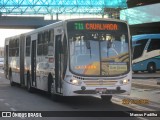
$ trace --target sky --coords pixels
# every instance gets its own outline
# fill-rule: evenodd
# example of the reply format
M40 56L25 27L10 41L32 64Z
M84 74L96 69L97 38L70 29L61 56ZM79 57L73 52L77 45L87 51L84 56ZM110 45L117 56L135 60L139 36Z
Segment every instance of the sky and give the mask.
M6 37L10 37L15 35L19 35L19 34L28 32L32 30L33 29L0 29L0 47L4 47L4 42Z

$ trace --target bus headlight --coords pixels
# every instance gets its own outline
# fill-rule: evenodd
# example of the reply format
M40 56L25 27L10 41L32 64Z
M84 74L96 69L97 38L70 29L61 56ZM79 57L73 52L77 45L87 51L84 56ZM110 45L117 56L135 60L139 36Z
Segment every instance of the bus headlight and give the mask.
M70 82L75 85L81 85L82 82L80 80L74 79L72 80L71 78Z
M130 80L128 79L123 79L125 80L121 80L120 83L121 84L128 84Z

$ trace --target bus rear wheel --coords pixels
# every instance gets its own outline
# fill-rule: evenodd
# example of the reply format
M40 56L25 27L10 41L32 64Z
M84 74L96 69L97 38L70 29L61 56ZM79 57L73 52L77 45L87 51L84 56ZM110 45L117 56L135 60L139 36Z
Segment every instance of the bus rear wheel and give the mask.
M155 73L156 72L156 68L155 63L149 63L147 67L147 71L150 73Z
M104 96L106 95L101 95L101 98L103 102L108 102L106 103L111 102L112 96L113 95Z

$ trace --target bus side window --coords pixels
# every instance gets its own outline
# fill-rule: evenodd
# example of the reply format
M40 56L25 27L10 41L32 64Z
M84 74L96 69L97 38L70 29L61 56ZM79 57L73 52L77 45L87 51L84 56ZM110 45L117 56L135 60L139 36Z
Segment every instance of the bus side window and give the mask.
M13 55L15 58L16 54L16 39L14 39L14 45L13 49L14 53Z
M19 38L18 38L14 41L16 42L15 45L15 56L19 56Z
M26 56L30 56L30 48L31 38L32 37L28 36L26 38Z
M54 55L54 30L50 30L49 33L48 46L48 55L50 56Z
M14 57L19 56L19 39L18 38L16 39L10 39L9 46L9 55L10 57Z
M160 49L160 39L152 39L148 48L147 52L150 52L151 51Z
M39 33L38 36L38 40L37 51L37 55L40 56L43 54L43 33Z
M44 31L44 36L43 49L43 55L47 55L48 53L48 46L49 36L49 32L47 30L45 33Z
M12 40L10 40L9 43L9 57L13 56L12 55L12 49L11 51L12 45Z

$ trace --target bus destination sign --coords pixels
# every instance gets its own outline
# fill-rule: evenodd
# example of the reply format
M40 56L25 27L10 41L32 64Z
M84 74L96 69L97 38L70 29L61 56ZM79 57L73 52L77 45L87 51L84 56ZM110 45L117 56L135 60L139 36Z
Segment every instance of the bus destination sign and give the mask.
M77 30L118 30L118 25L115 23L85 23L78 22L74 23L74 29Z

